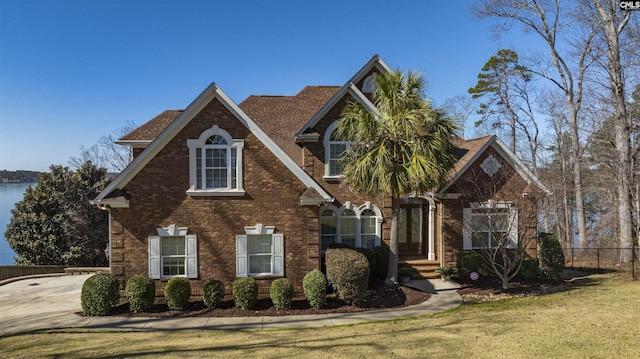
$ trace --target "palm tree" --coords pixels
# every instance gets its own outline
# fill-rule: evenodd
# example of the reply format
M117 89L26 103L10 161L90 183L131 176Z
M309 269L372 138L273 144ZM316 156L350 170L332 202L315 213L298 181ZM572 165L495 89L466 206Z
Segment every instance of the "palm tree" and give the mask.
M397 282L398 247L398 219L400 207L400 198L410 193L424 193L434 190L442 183L455 162L454 147L452 143L456 128L453 120L445 115L441 109L434 108L428 99L424 97L425 80L419 74L411 71L405 74L399 70L376 75L377 88L372 95L372 102L378 111L370 112L361 103L352 100L348 102L336 127L336 135L340 140L348 141L352 144L341 159L343 169L343 182L356 192L367 195L391 196L392 202L392 213L389 264L386 282Z

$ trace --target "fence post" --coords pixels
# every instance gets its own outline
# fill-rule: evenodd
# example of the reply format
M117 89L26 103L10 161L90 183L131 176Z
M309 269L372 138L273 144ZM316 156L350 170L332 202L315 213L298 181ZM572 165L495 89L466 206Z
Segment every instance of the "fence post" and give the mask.
M602 271L600 269L600 248L597 248L597 268L598 272Z
M574 247L572 247L571 250L571 260L572 268L574 268Z
M632 249L631 247L632 255L632 278L635 279L635 257L636 253L635 248L635 243L632 243Z

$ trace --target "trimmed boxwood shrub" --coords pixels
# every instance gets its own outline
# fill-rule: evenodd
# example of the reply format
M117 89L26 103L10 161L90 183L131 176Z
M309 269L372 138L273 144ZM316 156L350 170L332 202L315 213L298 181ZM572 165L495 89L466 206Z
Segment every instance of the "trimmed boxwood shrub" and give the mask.
M125 295L129 305L130 311L135 312L143 312L153 307L155 296L155 290L156 288L154 280L146 276L141 275L137 275L132 277L127 281L125 289Z
M540 233L539 238L539 259L540 271L543 276L550 279L559 280L565 266L565 259L561 244L555 236L556 235L545 233Z
M539 274L538 261L533 258L524 258L522 265L517 275L517 278L528 280L533 280L537 278Z
M465 251L458 254L457 267L457 279L461 282L471 282L469 275L473 272L479 272L481 268L482 264L482 259L479 254L473 251Z
M337 292L340 299L352 305L357 305L365 299L368 286L369 272L370 272L369 263L365 255L353 249L345 248L329 248L326 252L326 268L328 281Z
M175 277L170 279L164 289L164 293L167 304L170 310L183 310L186 306L191 295L191 289L190 282L187 278L181 277Z
M327 283L325 275L320 271L316 269L309 272L304 276L303 281L303 290L306 298L310 305L315 308L322 308L326 303Z
M288 279L284 278L280 278L273 281L270 288L270 297L276 309L287 309L291 308L292 300L294 292L293 286Z
M248 277L241 278L237 278L233 283L232 290L235 305L243 309L248 310L253 309L257 303L258 299L258 286L257 282L254 278Z
M100 273L89 277L83 284L81 292L81 304L84 314L92 316L101 315L107 315L111 308L116 304L119 299L119 284L116 277L107 273Z
M214 278L210 278L205 281L203 285L203 301L206 306L210 308L215 308L220 305L225 294L225 288L223 282Z
M379 246L373 248L375 259L375 265L370 269L373 273L373 278L380 279L386 279L388 269L389 255L389 247L385 245Z

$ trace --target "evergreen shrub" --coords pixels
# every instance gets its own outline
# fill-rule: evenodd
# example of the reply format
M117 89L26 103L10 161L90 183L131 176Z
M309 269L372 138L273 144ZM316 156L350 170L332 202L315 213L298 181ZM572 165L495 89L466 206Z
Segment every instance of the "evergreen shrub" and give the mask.
M154 280L146 276L141 275L137 275L132 277L127 281L125 289L125 296L129 305L130 311L135 312L143 312L153 307L155 296L155 290L156 288Z
M383 246L378 246L373 248L375 259L375 264L372 268L373 274L373 278L380 279L386 279L388 269L389 257L389 247L385 245L381 245Z
M359 248L355 248L355 250L363 254L366 258L369 263L370 272L369 277L370 280L375 278L374 277L374 270L373 270L376 266L376 253L375 253L373 248L365 248L357 247Z
M203 301L205 305L209 308L215 308L220 305L225 294L225 288L223 282L214 278L210 278L205 281L203 285Z
M482 260L481 256L477 253L473 251L462 251L458 256L457 264L457 268L456 272L458 281L463 282L471 282L469 275L473 272L480 272L482 265Z
M119 299L119 284L116 277L107 273L100 273L89 277L83 284L81 292L81 305L85 315L94 316L100 316L107 315L111 308L116 304Z
M320 271L316 269L309 272L304 276L303 281L303 290L306 298L310 305L315 308L322 308L326 303L327 285L327 281L325 275Z
M353 249L345 248L328 248L326 252L326 268L328 281L337 292L340 299L351 305L357 305L365 299L368 286L369 273L370 273L369 263L365 255Z
M543 277L555 280L559 280L565 266L565 259L562 247L555 235L547 233L540 233L538 245L539 247L539 258L540 272Z
M276 309L287 309L291 308L292 301L294 293L294 289L293 286L289 280L285 278L280 278L273 281L270 288L270 297Z
M175 277L170 279L164 289L164 293L167 304L170 310L183 310L186 306L191 295L191 287L190 282L187 278L183 277Z
M258 286L257 282L254 278L248 277L244 277L242 278L238 278L233 282L232 289L234 300L235 305L243 309L248 310L253 309L257 303L258 299Z
M522 265L516 277L521 279L528 280L533 280L539 277L539 268L538 261L533 258L524 258Z

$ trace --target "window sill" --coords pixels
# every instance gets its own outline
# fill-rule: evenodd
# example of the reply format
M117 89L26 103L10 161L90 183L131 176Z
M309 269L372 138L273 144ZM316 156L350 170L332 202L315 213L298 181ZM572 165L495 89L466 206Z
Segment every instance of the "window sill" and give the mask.
M253 278L256 280L270 280L284 277L285 276L280 276L268 274L251 275L251 274L247 277Z
M190 189L186 191L188 196L193 197L217 196L222 196L220 197L229 196L236 196L238 197L246 195L244 190L196 190Z
M342 176L341 175L335 176L335 175L333 176L323 176L323 179L327 182L332 182L334 183L341 182L342 178Z

